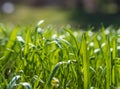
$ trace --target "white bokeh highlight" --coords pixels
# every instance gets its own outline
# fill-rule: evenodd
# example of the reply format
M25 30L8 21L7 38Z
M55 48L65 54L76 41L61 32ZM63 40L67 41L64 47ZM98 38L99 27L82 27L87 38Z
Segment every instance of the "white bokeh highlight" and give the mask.
M2 6L2 11L7 14L10 14L14 12L15 8L13 3L9 2L5 2Z

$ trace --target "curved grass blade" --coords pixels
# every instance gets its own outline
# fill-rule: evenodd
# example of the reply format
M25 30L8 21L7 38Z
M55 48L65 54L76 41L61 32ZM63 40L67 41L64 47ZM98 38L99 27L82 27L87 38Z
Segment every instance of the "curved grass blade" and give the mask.
M71 62L75 62L75 60L68 60L68 62L63 62L65 61L57 63L52 71L52 73L51 73L47 82L47 86L49 86L51 82L51 81L59 67L64 64L66 64L70 65Z
M16 75L18 76L13 77L9 84L8 85L6 89L10 89L14 87L15 86L17 81L19 80L21 76L20 75Z
M56 64L51 74L50 75L50 76L47 83L48 87L50 85L51 81L55 74L57 70L61 65L67 63L65 62L60 62Z
M75 37L76 36L74 36L72 31L68 29L65 29L65 31L67 31L73 39L75 43L77 49L79 49L78 43Z
M31 85L29 83L25 82L22 82L18 84L21 85L25 87L27 89L32 89Z

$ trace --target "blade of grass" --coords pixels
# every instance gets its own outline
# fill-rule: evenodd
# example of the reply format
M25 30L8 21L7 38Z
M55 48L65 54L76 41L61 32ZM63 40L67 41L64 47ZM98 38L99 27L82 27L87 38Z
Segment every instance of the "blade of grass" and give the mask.
M27 89L32 89L31 85L29 83L25 82L22 82L18 84L21 85L25 87Z
M27 45L31 42L30 35L30 31L28 29L26 35L25 40L25 44L24 53L25 57L28 52L29 54L29 45Z
M12 32L10 36L10 38L6 46L6 49L9 48L7 49L12 49L13 46L16 39L17 34L18 30L18 27L16 27ZM8 57L10 53L10 51L6 50L5 50L4 54L2 58L0 58L0 60L6 58L4 57Z
M112 47L113 48L112 55L112 63L113 61L112 68L112 84L115 85L115 68L114 63L115 59L117 56L117 40L115 36L112 40L112 44L113 42Z
M20 75L16 75L18 76L13 77L9 84L8 85L6 89L11 89L15 86L17 81L19 80L21 76Z
M84 89L89 89L89 63L87 51L87 47L85 34L83 34L82 41L82 48L83 62L83 68L84 82Z
M111 72L112 74L111 69L111 58L110 45L109 37L107 35L107 40L106 44L107 42L106 46L106 50L107 48L106 53L106 58L105 56L106 60L106 89L110 89L111 83Z

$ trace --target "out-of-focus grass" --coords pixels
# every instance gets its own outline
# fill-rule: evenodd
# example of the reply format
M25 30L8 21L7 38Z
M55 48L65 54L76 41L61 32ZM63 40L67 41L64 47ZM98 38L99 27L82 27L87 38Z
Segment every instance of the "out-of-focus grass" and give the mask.
M82 9L63 9L56 7L44 7L34 8L23 5L18 5L20 6L16 6L15 11L11 14L5 14L1 12L0 13L0 23L12 23L14 25L19 25L24 26L22 25L30 24L35 25L34 23L38 22L38 21L43 19L44 21L45 19L45 26L50 24L54 25L58 27L64 26L65 25L70 24L75 27L78 26L76 27L88 28L90 26L94 26L96 28L101 27L101 24L104 24L105 27L107 27L111 25L116 26L114 27L119 27L120 25L120 17L119 13L115 14L95 13L88 13L86 12Z
M35 23L39 20L44 19L48 25L49 24L50 24L59 26L67 24L69 24L68 19L69 16L68 16L70 12L66 10L62 10L58 8L52 7L48 7L36 8L32 8L25 6L16 6L15 12L11 14L3 14L5 13L0 14L0 22L5 23L7 23L18 24L16 25L21 24L19 25L27 24L31 24Z

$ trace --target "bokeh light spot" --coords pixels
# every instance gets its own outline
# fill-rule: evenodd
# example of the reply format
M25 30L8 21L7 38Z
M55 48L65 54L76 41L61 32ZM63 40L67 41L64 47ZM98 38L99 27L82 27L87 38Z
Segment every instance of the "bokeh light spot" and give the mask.
M2 6L2 11L7 14L10 14L14 12L15 8L13 3L9 2L5 2Z

